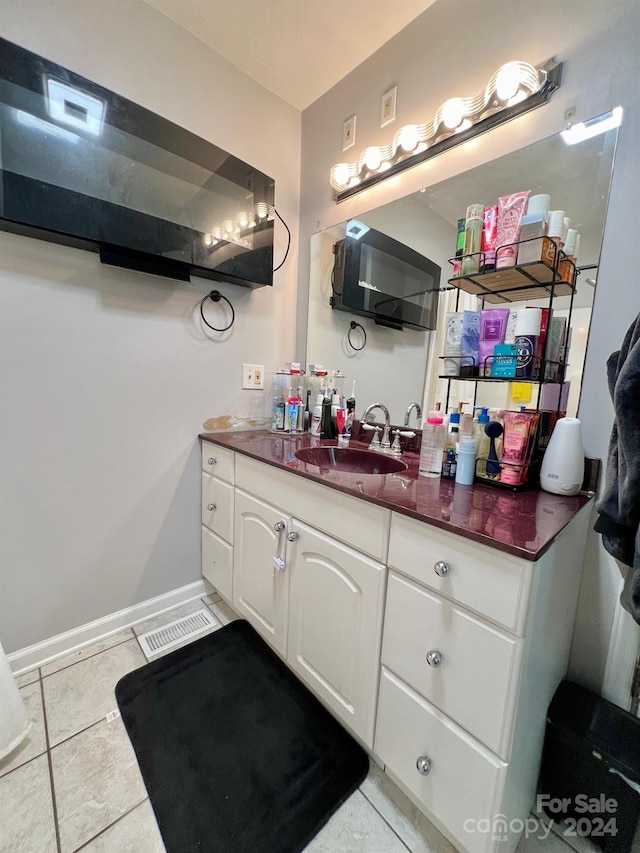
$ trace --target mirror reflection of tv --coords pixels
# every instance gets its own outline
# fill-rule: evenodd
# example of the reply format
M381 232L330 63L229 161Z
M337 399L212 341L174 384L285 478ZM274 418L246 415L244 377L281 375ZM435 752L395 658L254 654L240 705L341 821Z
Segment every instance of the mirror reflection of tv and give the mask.
M345 239L338 241L334 246L335 257L332 278L333 297L330 302L333 308L372 318L377 324L396 329L409 328L421 330L432 330L436 328L441 272L439 265L420 253L383 233L354 219L347 222Z

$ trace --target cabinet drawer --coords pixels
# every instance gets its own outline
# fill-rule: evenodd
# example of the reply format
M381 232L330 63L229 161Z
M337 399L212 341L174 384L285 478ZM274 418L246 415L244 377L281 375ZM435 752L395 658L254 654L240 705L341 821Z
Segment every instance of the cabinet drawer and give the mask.
M383 667L382 672L375 743L375 751L390 772L445 832L471 853L485 853L492 845L492 835L488 833L466 831L465 827L473 829L475 821L496 814L502 795L507 766L391 673ZM416 761L424 756L431 762L428 776L419 772Z
M310 481L293 473L248 458L237 454L235 475L237 486L271 503L280 509L381 562L386 563L389 523L391 512L387 509L351 496L324 485Z
M233 552L232 547L217 536L208 528L208 527L202 526L202 574L218 591L227 601L232 602Z
M202 470L213 475L219 479L223 480L229 483L234 483L234 452L228 449L204 440L201 443L202 465Z
M397 569L448 598L458 602L517 634L524 634L527 605L534 563L511 556L450 533L444 532L409 517L394 513L392 517L389 551L389 566Z
M440 709L504 758L508 757L522 642L491 627L439 596L391 571L388 584L382 659L384 664ZM438 652L440 656L430 655L431 665L427 659L428 652Z
M202 477L202 523L229 543L233 543L233 487L208 474L203 472Z

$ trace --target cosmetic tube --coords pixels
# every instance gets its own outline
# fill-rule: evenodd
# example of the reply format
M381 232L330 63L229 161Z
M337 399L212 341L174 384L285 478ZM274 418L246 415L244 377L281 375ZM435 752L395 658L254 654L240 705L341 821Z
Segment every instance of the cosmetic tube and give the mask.
M483 223L481 245L481 270L486 273L495 269L497 233L498 206L486 206L483 210Z
M462 218L457 220L457 238L455 255L456 259L453 265L453 276L459 276L461 272L461 261L459 259L464 252L466 219Z
M467 207L465 229L464 255L462 259L462 275L477 274L480 268L480 256L482 237L484 204L472 204Z
M521 219L525 212L530 194L529 190L499 198L496 259L496 269L515 265L516 261L520 236Z
M510 312L509 308L490 308L481 310L479 349L479 376L491 376L492 366L495 347L504 342L507 324Z
M520 485L526 482L528 471L528 466L536 428L540 414L525 412L504 411L504 420L503 449L502 453L500 481L510 485Z

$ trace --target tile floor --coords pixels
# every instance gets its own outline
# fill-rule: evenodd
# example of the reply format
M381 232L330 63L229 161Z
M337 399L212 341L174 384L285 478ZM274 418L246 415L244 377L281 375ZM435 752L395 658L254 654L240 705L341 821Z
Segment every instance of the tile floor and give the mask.
M128 737L117 711L113 689L120 677L146 663L136 636L207 606L223 625L238 617L216 594L198 599L18 677L18 683L34 726L27 741L0 763L0 853L163 853L164 849ZM363 784L338 811L306 849L311 853L455 853L455 849L374 764ZM563 840L551 833L544 842L533 836L520 844L519 853L572 853Z

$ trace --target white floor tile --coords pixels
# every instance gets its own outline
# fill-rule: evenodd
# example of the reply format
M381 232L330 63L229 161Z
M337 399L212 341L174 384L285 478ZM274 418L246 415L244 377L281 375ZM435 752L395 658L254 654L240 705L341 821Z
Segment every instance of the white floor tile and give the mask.
M51 754L62 853L74 851L146 798L146 792L133 751L121 719L117 718L110 722L103 721L54 748Z
M0 779L0 853L57 853L49 768L46 755L42 755Z
M146 661L137 641L133 639L53 674L43 679L44 694L50 743L53 746L102 719L117 707L114 691L117 681L127 673L144 665Z
M26 707L27 713L32 722L32 728L27 738L11 753L4 760L0 760L0 777L47 751L40 681L38 681L20 689L20 692Z
M222 601L222 598L218 592L208 595L202 597L202 600L206 605Z
M20 675L15 678L17 685L20 688L28 685L38 680L40 676L39 668L36 668Z
M305 849L305 853L407 853L407 848L360 792L356 791L340 808Z
M224 625L241 618L227 603L222 600L215 602L208 605L211 611L220 621Z
M150 803L146 801L123 817L116 823L82 848L82 853L138 853L166 853Z
M361 791L390 825L413 853L456 853L456 849L427 818L399 789L378 766L371 762L370 771L361 786Z
M127 629L111 636L66 655L50 663L45 665L41 668L43 677L51 674L101 652L132 639L134 635L131 629Z

